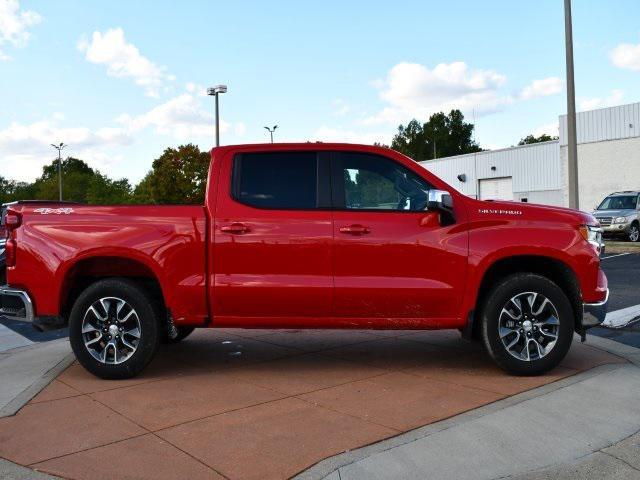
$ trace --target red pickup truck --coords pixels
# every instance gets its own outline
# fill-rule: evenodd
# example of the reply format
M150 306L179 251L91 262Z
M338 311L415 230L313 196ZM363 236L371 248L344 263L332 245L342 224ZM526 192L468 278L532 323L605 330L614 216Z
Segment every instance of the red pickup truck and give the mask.
M231 146L212 149L205 206L94 206L17 203L9 206L2 222L10 230L6 247L8 285L0 290L0 314L42 325L54 321L68 321L70 342L81 365L103 379L133 377L147 365L162 342L178 342L198 327L272 328L459 329L465 337L480 339L491 357L503 368L515 374L538 375L556 366L569 350L574 331L584 336L586 329L604 321L608 296L607 279L600 268L601 230L592 215L568 209L509 202L479 201L462 195L409 158L387 148L342 144L307 143Z

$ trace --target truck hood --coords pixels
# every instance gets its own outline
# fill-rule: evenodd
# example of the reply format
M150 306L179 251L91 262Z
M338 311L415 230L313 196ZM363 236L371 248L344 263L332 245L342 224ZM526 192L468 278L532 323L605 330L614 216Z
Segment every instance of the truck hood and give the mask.
M472 206L474 215L479 217L506 218L517 219L525 221L529 220L544 221L554 221L578 225L589 224L594 225L598 223L593 215L582 211L568 208L536 204L505 201L487 201L473 200Z

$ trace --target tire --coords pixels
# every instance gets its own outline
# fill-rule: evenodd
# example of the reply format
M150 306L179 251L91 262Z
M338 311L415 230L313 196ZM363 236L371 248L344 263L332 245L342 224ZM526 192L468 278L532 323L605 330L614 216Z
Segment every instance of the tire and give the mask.
M124 379L134 377L148 365L157 351L160 338L157 307L148 293L136 283L127 279L117 278L109 278L93 283L79 295L72 308L69 321L69 335L71 346L79 363L92 374L103 379Z
M505 278L489 292L483 306L481 316L481 334L483 343L488 353L499 366L512 374L533 376L544 374L558 365L565 357L571 345L574 328L574 316L571 304L567 296L554 282L540 275L528 273L518 273ZM533 307L528 305L533 298Z
M190 327L180 326L175 328L175 332L170 332L168 328L165 328L162 338L161 343L166 344L176 344L180 342L190 335L195 329L195 327Z
M627 239L628 241L633 242L639 242L640 240L640 226L637 222L633 222L630 228L630 230Z

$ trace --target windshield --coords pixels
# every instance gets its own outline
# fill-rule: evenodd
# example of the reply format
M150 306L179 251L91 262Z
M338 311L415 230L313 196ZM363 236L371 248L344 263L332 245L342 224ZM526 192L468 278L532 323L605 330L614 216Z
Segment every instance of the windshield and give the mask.
M626 195L624 196L610 196L604 199L600 205L598 206L597 210L613 210L632 209L636 208L638 196L636 195Z

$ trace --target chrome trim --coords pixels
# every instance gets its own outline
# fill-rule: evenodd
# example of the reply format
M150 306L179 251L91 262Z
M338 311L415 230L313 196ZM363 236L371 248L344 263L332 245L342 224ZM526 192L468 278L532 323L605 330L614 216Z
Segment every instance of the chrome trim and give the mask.
M591 303L583 303L582 329L585 329L600 325L605 319L608 309L609 289L607 289L605 299L599 302Z
M4 312L2 307L0 304L0 316L3 316L8 319L18 321L22 321L30 323L34 322L34 311L33 304L29 296L25 291L12 288L8 286L2 286L0 289L0 299L5 296L12 297L16 297L22 301L24 308L24 315L17 315L13 313L8 313Z

